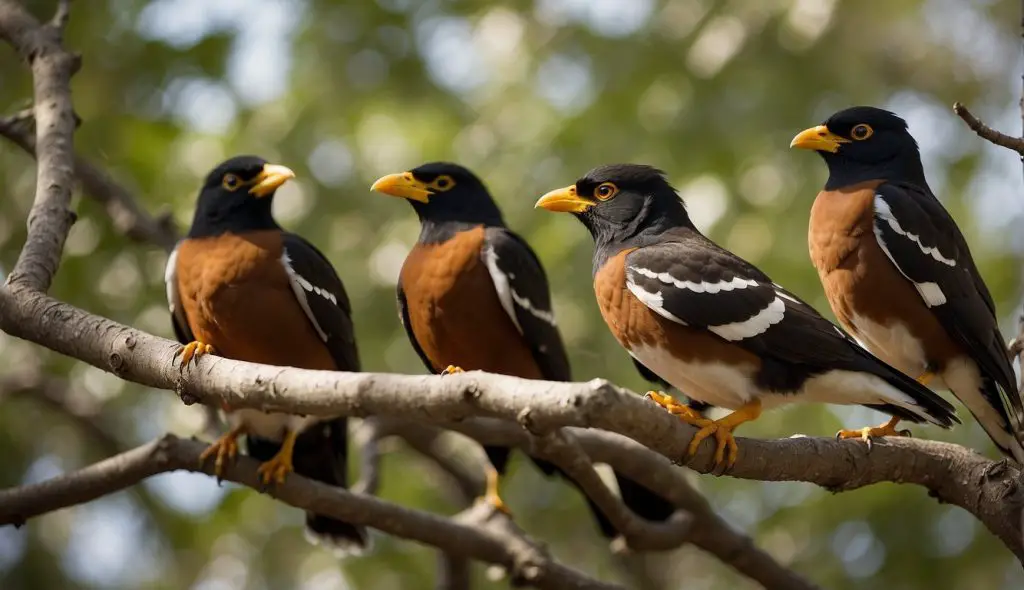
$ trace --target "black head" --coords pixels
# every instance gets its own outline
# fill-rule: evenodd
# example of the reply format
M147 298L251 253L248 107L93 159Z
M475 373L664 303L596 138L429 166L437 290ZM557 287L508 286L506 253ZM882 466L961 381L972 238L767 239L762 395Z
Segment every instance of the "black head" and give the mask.
M222 163L212 170L205 180L199 196L193 222L188 237L195 238L213 236L229 232L236 233L278 227L271 214L272 199L277 188L295 176L287 167L270 164L263 159L255 156L236 156Z
M917 143L909 133L906 122L894 113L874 107L859 106L846 109L833 115L821 125L804 130L792 140L791 147L814 150L821 154L829 167L830 177L826 185L827 189L839 188L867 180L903 181L926 186Z
M617 164L596 167L570 186L549 192L536 202L536 206L552 211L573 213L589 230L600 248L609 245L640 246L649 241L654 241L667 230L683 227L695 230L682 202L662 171L651 166L632 164Z
M371 191L404 198L410 202L424 226L425 232L429 227L443 224L451 226L478 225L504 226L501 213L482 181L467 169L457 164L444 162L434 162L424 164L406 172L387 175L377 180L371 187Z

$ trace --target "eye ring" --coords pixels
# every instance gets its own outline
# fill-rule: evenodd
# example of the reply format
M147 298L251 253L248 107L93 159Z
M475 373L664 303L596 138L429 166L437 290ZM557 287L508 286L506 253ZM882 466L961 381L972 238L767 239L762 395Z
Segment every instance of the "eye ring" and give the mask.
M225 174L222 180L222 187L229 191L234 191L238 189L242 184L241 179L237 175L230 173Z
M619 190L615 184L610 182L605 182L596 187L593 193L596 198L602 201L606 201L614 197L619 191Z
M456 184L454 180L450 175L443 174L434 179L434 180L431 184L432 188L442 191L447 191L452 189Z
M858 141L866 140L873 135L873 130L870 125L862 123L854 126L851 130L851 138Z

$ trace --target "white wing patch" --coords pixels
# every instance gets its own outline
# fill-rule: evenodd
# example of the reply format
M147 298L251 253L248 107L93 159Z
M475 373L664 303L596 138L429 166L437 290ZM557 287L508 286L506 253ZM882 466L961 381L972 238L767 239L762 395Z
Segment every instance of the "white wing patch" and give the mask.
M889 206L880 194L876 194L874 201L874 210L877 217L887 222L889 226L894 232L907 238L918 245L922 252L939 262L955 268L956 262L943 256L937 248L923 246L919 237L904 230L896 219ZM947 300L943 292L936 282L915 282L901 269L885 243L884 236L876 221L873 227L877 242L885 254L901 274L913 284L929 308L944 305Z
M943 256L937 247L929 247L922 244L920 237L903 229L899 222L895 217L890 207L881 194L876 194L874 201L874 213L880 218L886 221L892 230L898 234L905 237L916 244L923 253L936 261L952 267L956 267L956 261ZM879 230L876 228L876 236Z
M721 281L713 283L703 282L697 283L689 281L683 281L676 279L666 272L658 273L642 267L630 266L629 269L634 271L643 276L657 280L668 285L672 285L678 288L688 290L697 293L703 293L714 294L723 291L731 291L735 289L741 289L758 285L757 281L739 277L735 277L729 281Z
M648 291L627 277L627 287L634 296L650 309L665 318L669 320L685 326L688 324L664 308L663 295L659 292L652 292Z
M166 289L166 295L170 312L174 315L178 303L176 277L177 247L170 254L167 260L164 277Z
M767 329L781 321L785 314L785 302L777 295L766 307L747 320L716 326L709 326L708 330L728 341L740 341L764 333Z
M323 330L317 321L309 305L306 293L313 293L331 302L332 304L337 305L337 300L334 294L326 290L314 285L295 271L291 264L291 261L286 250L282 254L281 261L285 269L288 276L290 285L301 307L306 315L313 325L322 340L327 341L328 337L327 333Z
M487 245L483 252L483 259L497 292L501 305L511 319L518 330L522 335L523 331L516 316L515 305L523 309L538 319L554 327L557 325L553 312L536 307L529 299L515 292L510 283L514 276L505 274L499 267L497 263L498 259L497 254L493 247Z

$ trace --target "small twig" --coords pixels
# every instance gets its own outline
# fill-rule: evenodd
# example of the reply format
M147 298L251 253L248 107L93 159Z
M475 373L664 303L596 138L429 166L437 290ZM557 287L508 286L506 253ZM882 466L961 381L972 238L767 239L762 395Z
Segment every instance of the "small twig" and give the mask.
M564 470L581 488L586 495L595 503L623 536L629 549L640 551L654 551L671 549L680 546L688 539L692 518L679 512L663 524L642 520L608 489L594 469L591 460L583 450L572 434L560 429L535 439L531 454L554 463Z
M1024 138L1019 138L1007 135L992 128L987 125L971 113L966 106L959 102L953 104L953 111L978 135L984 139L996 145L1015 151L1024 158Z
M16 374L0 378L0 401L6 397L15 398L23 398L42 403L73 421L78 428L100 447L100 451L106 456L122 451L124 446L102 423L102 418L95 407L88 407L76 400L69 383L63 380L35 375Z
M62 35L68 24L70 16L70 0L59 0L55 14L51 21L51 26L53 27Z

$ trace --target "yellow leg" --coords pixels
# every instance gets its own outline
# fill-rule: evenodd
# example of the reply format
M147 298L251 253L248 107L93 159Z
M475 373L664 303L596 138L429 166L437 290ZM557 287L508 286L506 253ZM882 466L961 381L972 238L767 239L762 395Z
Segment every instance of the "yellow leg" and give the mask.
M896 427L901 418L893 416L890 420L883 424L875 427L866 427L859 429L849 430L843 429L836 433L836 440L845 439L858 438L865 442L870 450L872 442L871 439L876 437L895 436L910 436L910 430L897 430Z
M462 368L454 365L448 365L441 373L442 376L466 372Z
M511 511L501 498L499 492L500 475L492 465L488 464L486 470L486 487L484 501L488 503L497 510L511 516Z
M199 461L201 467L210 456L215 456L215 474L218 479L222 478L224 468L227 462L234 460L238 452L238 447L237 438L246 432L244 425L240 425L233 428L203 451L199 459Z
M911 436L910 430L897 430L896 427L899 423L901 419L893 415L890 420L883 424L875 427L868 427L851 430L843 429L836 433L836 440L844 439L859 438L867 444L869 449L871 448L871 439L875 437L896 436L902 436L907 437ZM934 373L930 372L926 372L915 379L922 385L926 386L934 377Z
M694 456L699 448L701 442L710 436L714 435L717 443L714 459L716 467L724 467L725 471L733 467L738 455L738 446L733 435L732 431L741 424L755 419L760 416L762 409L760 400L755 400L745 404L730 414L718 420L710 421L695 434L688 447L687 458Z
M260 465L257 472L264 484L269 484L273 482L280 484L284 482L287 474L293 470L292 458L296 439L299 434L295 431L289 430L286 434L281 447L277 454L269 460Z
M178 353L181 357L180 371L184 371L188 367L189 363L206 354L215 354L215 350L213 346L199 341L193 341L182 347Z
M656 391L649 391L643 396L664 409L669 413L678 417L683 421L694 426L703 427L712 423L712 421L702 416L697 412L685 404L680 403L670 396Z

